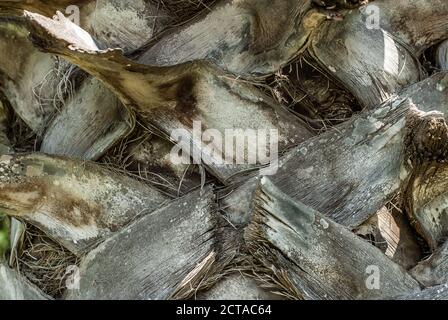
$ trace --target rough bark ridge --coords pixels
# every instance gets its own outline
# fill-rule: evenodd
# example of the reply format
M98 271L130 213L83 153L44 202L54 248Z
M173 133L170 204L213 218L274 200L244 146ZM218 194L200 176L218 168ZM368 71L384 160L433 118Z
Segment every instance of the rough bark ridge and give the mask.
M0 299L284 299L447 299L448 175L448 1L440 0L359 1L355 0L162 0L136 0L24 1L0 0L0 214L10 217L10 250L0 254ZM233 129L278 132L278 169L267 178L263 160L248 163L250 150L258 142L250 139L230 155L219 139L203 139L212 132L223 137ZM190 163L177 163L171 155L178 141L191 148L183 151ZM77 271L78 279L68 278L65 268ZM199 153L201 161L191 163ZM33 263L26 259L38 255Z

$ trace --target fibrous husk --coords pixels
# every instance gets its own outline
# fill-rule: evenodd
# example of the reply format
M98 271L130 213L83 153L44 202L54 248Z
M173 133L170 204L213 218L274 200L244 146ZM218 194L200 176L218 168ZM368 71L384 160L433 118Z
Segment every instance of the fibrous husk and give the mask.
M301 203L293 200L284 194L265 177L263 177L254 197L252 221L245 231L244 238L248 247L248 252L266 268L259 273L267 273L283 284L282 290L288 292L292 298L302 299L375 299L421 291L418 283L398 265L393 262L378 249L355 235L347 229ZM370 270L377 270L377 284L371 288Z
M448 242L446 242L437 248L430 257L422 261L416 266L411 270L411 275L423 285L426 287L430 287L439 285L444 284L448 282Z
M90 160L94 160L99 157L118 140L127 134L132 126L132 119L126 113L126 109L119 103L118 99L97 80L87 79L78 91L77 86L80 79L73 79L72 75L75 68L59 60L49 66L50 70L41 70L34 66L34 77L43 77L42 81L33 81L38 83L33 90L35 98L19 103L18 107L26 108L20 114L37 133L43 134L45 128L53 118L53 113L58 111L48 131L45 135L42 151L54 154L68 155ZM104 47L118 47L126 51L135 50L149 39L153 33L158 31L163 18L158 19L154 8L146 2L140 0L127 2L117 1L87 1L67 4L68 10L61 10L68 15L70 7L78 6L81 24L96 36L95 42ZM31 46L24 30L21 35L23 43L12 42L9 51L22 51L21 46ZM50 3L46 4L49 12L58 10L63 3ZM9 97L15 106L15 99L23 99L22 92L18 92L16 96ZM14 5L34 6L33 2L19 2ZM40 61L51 56L38 53ZM8 80L5 92L13 92ZM23 28L16 20L16 28ZM28 92L23 92L23 96L27 96ZM40 117L36 119L35 112Z
M5 155L0 158L1 175L0 180L0 206L6 214L26 221L42 230L50 237L77 255L81 254L96 244L101 239L116 231L145 212L153 210L163 203L167 198L151 187L125 176L119 175L92 163L39 154L27 154L23 155Z
M161 12L165 13L167 20L167 26L174 27L183 24L193 19L204 12L213 10L214 5L218 0L187 0L189 1L181 0L148 0L154 7L159 9Z
M9 117L8 113L9 113L6 107L1 100L2 96L0 94L0 154L7 154L13 152L10 141L8 137L8 123Z
M274 76L269 77L265 81L268 87L268 92L280 103L284 104L300 117L304 119L312 128L318 131L324 131L330 127L341 123L347 120L362 109L361 108L354 96L342 87L329 75L322 70L316 67L318 65L313 58L306 54L277 72Z
M222 240L218 234L223 231L219 227L212 187L208 186L202 190L195 191L182 198L180 198L157 210L144 216L101 244L84 258L80 265L80 289L68 291L67 299L137 299L148 300L191 297L211 279L217 280L220 273L225 266L223 261Z
M412 141L423 135L414 135L412 118L423 119L428 116L448 116L448 90L444 85L448 75L444 73L440 73L410 87L389 101L371 111L366 111L346 122L302 143L284 155L279 161L279 171L271 177L275 184L287 194L326 215L337 222L351 228L357 227L385 205L400 189L408 179L411 169L407 167L408 159L425 156L420 153L410 155L406 150L412 150ZM251 198L256 187L256 178L252 178L224 198L222 206L226 208L227 216L236 224L247 222ZM438 149L432 151L437 154ZM414 138L409 141L409 136Z
M211 172L223 182L239 172L259 168L262 163L250 164L246 166L235 165L235 157L231 164L222 150L223 146L216 141L210 143L218 153L205 153L203 146L204 142L192 132L195 122L202 124L199 128L201 135L207 128L213 128L225 137L225 130L239 128L258 130L278 130L278 148L280 152L312 136L312 134L306 126L282 107L250 85L228 76L215 67L199 62L169 67L153 67L135 63L125 58L116 50L99 50L90 35L60 15L57 20L52 20L36 14L26 13L32 35L36 44L44 50L63 56L86 70L107 84L126 106L133 108L151 125L159 129L166 137L170 137L174 130L181 131L181 135L173 139L185 141L193 148L189 155L199 153Z
M448 13L448 3L443 0L433 0L422 2L402 0L392 2L385 0L376 0L370 4L348 13L341 22L326 21L314 38L309 51L319 64L343 84L358 100L364 107L373 108L402 89L423 78L418 57L427 48L448 37L448 23L446 17Z

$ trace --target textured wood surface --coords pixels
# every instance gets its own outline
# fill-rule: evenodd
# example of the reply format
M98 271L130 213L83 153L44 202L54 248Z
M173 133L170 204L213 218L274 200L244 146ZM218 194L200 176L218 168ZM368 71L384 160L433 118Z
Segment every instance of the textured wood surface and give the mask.
M182 287L191 288L193 294L198 283L202 280L201 276L213 277L211 272L217 259L216 212L214 196L210 187L206 187L203 191L195 191L183 198L176 200L164 207L146 215L107 240L87 255L80 264L80 290L69 291L67 299L169 299Z
M109 235L144 213L153 210L162 204L167 198L151 187L125 176L118 175L96 164L39 154L5 156L0 157L0 166L3 170L0 179L0 206L3 212L14 217L25 220L41 229L49 236L74 253L81 254L90 248L102 238Z
M11 269L3 263L0 263L0 300L46 300L51 299L43 293L36 287L27 281L24 277L19 275L17 272Z
M415 267L411 271L412 276L425 286L428 287L444 284L448 282L448 242L446 242L438 248L431 256L426 259L422 261Z
M292 297L303 299L375 299L420 291L418 283L403 269L388 258L378 249L355 235L349 230L299 202L295 202L280 191L265 176L261 181L254 200L253 220L244 233L250 253L265 267L265 272L274 277ZM370 285L371 270L377 270L377 286Z

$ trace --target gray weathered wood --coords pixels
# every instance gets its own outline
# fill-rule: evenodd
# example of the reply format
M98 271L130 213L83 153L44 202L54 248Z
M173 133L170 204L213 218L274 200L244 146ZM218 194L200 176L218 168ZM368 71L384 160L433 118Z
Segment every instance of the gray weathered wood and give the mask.
M213 277L213 271L217 263L218 246L215 202L212 189L209 185L203 190L198 190L189 194L170 203L166 206L144 216L101 244L84 258L80 266L80 289L68 291L67 299L165 299L172 298L181 287L186 287L193 294L204 276Z
M437 286L428 288L420 292L407 295L403 295L395 297L392 299L399 300L448 300L448 284L445 284Z
M410 217L413 224L417 230L425 239L428 243L431 249L434 250L448 239L448 164L434 164L425 165L413 175L406 190L406 202L407 212ZM448 143L448 127L445 122L445 140L444 144Z
M373 108L388 98L394 93L407 86L420 80L420 68L419 63L405 47L390 33L382 29L367 30L366 18L359 10L354 10L346 15L343 21L336 21L326 22L312 41L309 51L318 63L333 77L342 83L358 100L363 107ZM380 11L381 15L386 14Z
M447 73L439 73L428 79L407 88L400 94L372 111L366 111L345 123L335 127L320 135L300 144L280 159L278 172L270 178L285 193L326 215L340 224L353 228L358 226L385 205L409 177L410 169L406 168L407 160L405 139L408 133L406 118L414 114L418 119L433 111L435 116L448 116L448 87L446 83L448 77ZM225 191L222 204L230 219L237 224L248 222L250 201L256 186L256 178L252 178L241 186L233 187L233 192Z
M119 175L93 163L72 160L40 154L29 154L27 155L5 155L0 158L0 207L4 213L27 221L41 229L50 237L74 253L79 255L93 246L101 239L109 235L144 213L153 210L162 204L167 198L151 187L128 177Z
M70 156L76 158L88 160L96 160L100 157L113 145L120 139L127 135L131 129L132 121L125 108L120 102L102 83L95 79L90 78L85 81L72 98L67 101L65 106L52 122L44 135L41 147L41 152L58 155Z
M167 140L154 135L147 134L138 139L134 142L130 143L125 152L125 159L123 165L127 170L137 174L175 197L183 195L200 186L202 182L201 175L201 171L198 165L174 163L171 158L171 154L174 144Z
M271 181L263 177L254 199L252 223L246 228L244 238L248 246L248 251L265 267L255 271L266 273L274 277L291 297L302 299L374 299L416 292L420 290L418 283L403 269L388 258L377 248L364 241L342 226L332 221L316 211L299 202L295 202L273 185ZM369 278L376 275L379 283L374 287L368 287L371 283ZM371 274L372 270L376 270L376 274Z
M57 87L56 89L57 76L53 72L56 68L56 62L52 56L38 51L27 38L28 32L24 27L22 21L15 19L12 20L0 17L0 52L2 52L2 58L0 61L0 88L16 113L20 116L31 129L38 133L42 133L51 115L55 112L55 106L51 103L41 104L40 99L47 101L52 101L56 95Z
M24 278L4 264L0 262L0 300L46 300L51 299L43 293L36 287L30 283Z
M436 55L436 62L438 67L443 70L448 70L448 40L447 40L443 42L438 46L438 47Z
M411 227L406 214L395 209L389 209L384 207L354 231L356 234L371 242L393 261L407 270L417 265L422 255L421 249L416 239L415 232Z
M448 242L446 242L441 246L427 259L419 263L416 267L411 270L411 275L426 287L429 287L447 283L448 281Z
M403 88L418 81L421 75L418 57L424 50L444 39L448 38L448 23L446 17L448 13L448 3L443 0L431 0L422 2L418 0L400 0L396 1L376 0L370 4L345 14L344 21L328 21L324 23L314 38L309 51L317 60L322 67L355 95L363 106L371 108L376 106Z
M160 65L168 66L195 60L208 60L233 73L245 76L252 76L272 74L304 51L312 34L327 17L327 15L311 8L311 0L255 0L233 1L220 1L212 10L185 25L166 32L161 39L157 39L145 48L140 61L145 64Z
M96 40L103 46L108 47L118 47L127 52L137 49L149 40L152 36L163 28L166 20L165 14L162 9L155 6L150 1L140 0L53 0L48 1L44 0L17 0L13 1L5 0L0 0L1 13L3 11L10 15L14 14L19 16L23 14L23 10L39 13L52 18L58 10L67 16L75 19L79 17L79 22L82 27L95 36Z
M194 122L202 122L201 134L208 128L213 128L225 137L225 130L239 128L258 130L277 129L279 138L278 145L280 152L308 138L313 135L305 125L281 106L249 84L227 76L218 69L208 64L196 62L172 67L153 67L139 64L125 58L116 50L99 50L91 36L86 32L60 15L54 20L28 12L26 14L35 43L42 49L62 56L86 70L109 86L125 105L136 110L151 124L159 129L168 137L172 134L173 130L183 130L179 138L193 145L193 153L202 154L202 159L212 173L224 182L240 171L258 168L260 164L242 166L229 163L224 152L210 153L203 152L205 143L192 132ZM215 150L223 150L223 146L216 140L207 145L213 145Z

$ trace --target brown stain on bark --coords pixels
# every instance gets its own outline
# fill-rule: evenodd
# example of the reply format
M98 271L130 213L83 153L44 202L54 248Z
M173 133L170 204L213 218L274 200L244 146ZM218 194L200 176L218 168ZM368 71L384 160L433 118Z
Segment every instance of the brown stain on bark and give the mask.
M53 217L71 226L79 227L95 225L102 226L100 218L102 211L98 205L92 203L88 203L75 197L70 193L63 190L59 187L50 185L35 178L31 178L21 183L0 186L0 206L6 210L13 216L27 218L33 221L33 215L41 210L45 210L45 214Z

